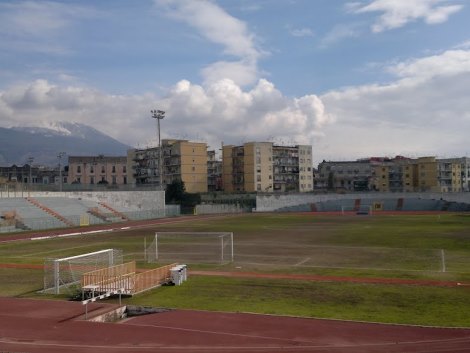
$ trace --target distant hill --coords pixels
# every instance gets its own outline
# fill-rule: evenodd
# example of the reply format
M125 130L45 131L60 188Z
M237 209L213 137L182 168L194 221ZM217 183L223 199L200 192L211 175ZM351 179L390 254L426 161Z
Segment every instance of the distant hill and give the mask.
M28 157L34 157L34 164L39 164L49 166L55 166L59 163L57 157L60 152L65 152L66 156L61 163L66 164L67 156L71 155L75 156L96 155L102 154L108 156L125 156L130 146L126 145L91 127L83 124L62 122L60 123L54 123L51 128L31 127L0 128L0 166L21 165L28 163Z

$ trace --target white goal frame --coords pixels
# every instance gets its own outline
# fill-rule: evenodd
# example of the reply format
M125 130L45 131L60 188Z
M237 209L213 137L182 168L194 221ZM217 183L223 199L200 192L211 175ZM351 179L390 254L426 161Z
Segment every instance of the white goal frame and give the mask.
M122 251L115 249L105 249L99 251L63 258L47 259L45 260L44 271L44 291L53 290L54 294L60 294L61 287L68 287L76 284L80 282L81 274L89 271L122 264L123 260ZM70 277L68 278L64 274L64 270ZM81 266L84 268L79 268Z
M358 207L352 206L341 206L341 214L344 215L347 213L354 213L359 214L357 213L367 212L368 215L372 215L373 213L373 207L370 205L362 205Z
M204 263L208 262L212 262L221 264L233 262L234 260L234 249L233 232L156 232L152 243L147 248L145 245L145 252L144 256L149 263L154 262L158 262L162 260L159 236L172 237L177 238L177 237L190 239L192 238L197 242L197 237L204 238L214 238L215 242L219 241L219 250L213 250L219 252L218 256L215 253L214 259L218 257L219 258L215 261L203 261ZM163 260L173 261L174 260L182 260L188 262L191 260L181 259L175 259L171 257ZM224 249L228 246L229 247L228 252Z

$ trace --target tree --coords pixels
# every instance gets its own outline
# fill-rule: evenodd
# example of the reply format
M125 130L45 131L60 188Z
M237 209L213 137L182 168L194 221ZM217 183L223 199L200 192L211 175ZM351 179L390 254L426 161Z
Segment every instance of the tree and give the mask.
M166 188L165 197L165 202L168 203L180 203L184 198L186 192L184 182L181 180L173 180L172 183L168 184Z
M167 185L165 196L165 202L169 204L172 203L181 205L181 213L192 213L195 206L201 202L201 197L199 193L187 193L185 190L185 186L183 181L179 180L174 180L172 183Z

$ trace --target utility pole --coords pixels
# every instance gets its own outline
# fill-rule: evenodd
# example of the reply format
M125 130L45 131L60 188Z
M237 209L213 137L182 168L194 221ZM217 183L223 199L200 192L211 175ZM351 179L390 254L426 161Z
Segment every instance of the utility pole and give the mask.
M63 181L62 178L61 161L62 158L65 154L65 152L59 152L58 156L57 157L59 161L59 191L62 192L62 185Z
M32 188L32 164L34 161L34 157L30 157L28 158L29 168L29 190L33 189Z
M151 110L152 118L156 119L157 121L158 135L159 157L159 178L160 190L163 190L163 174L162 155L162 149L160 135L160 120L162 120L163 119L165 115L165 111L159 110Z

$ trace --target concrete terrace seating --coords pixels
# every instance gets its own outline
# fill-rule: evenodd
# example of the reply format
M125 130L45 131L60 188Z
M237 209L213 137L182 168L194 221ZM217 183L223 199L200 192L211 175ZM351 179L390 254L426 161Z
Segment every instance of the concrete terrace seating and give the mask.
M35 198L40 204L45 206L59 214L70 221L75 225L80 225L80 217L84 215L88 215L90 224L100 224L105 223L103 220L97 217L92 214L88 213L88 210L93 207L98 207L97 203L91 201L86 203L79 199L59 197L38 197L40 198Z
M7 198L3 199L0 199L0 212L16 211L22 222L28 229L36 229L38 230L43 229L63 227L65 226L64 223L29 202L24 198Z

